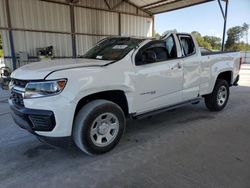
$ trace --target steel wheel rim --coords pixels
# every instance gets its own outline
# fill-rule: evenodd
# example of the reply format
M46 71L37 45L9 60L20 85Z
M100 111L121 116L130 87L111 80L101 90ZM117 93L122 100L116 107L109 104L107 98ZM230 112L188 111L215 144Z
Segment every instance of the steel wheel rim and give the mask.
M223 106L225 103L227 99L228 94L227 89L225 86L221 86L219 89L217 96L217 102L219 106Z
M104 147L108 145L114 141L118 133L119 129L119 121L117 117L117 116L112 113L104 113L95 118L95 119L92 124L90 132L91 140L95 145L100 147Z

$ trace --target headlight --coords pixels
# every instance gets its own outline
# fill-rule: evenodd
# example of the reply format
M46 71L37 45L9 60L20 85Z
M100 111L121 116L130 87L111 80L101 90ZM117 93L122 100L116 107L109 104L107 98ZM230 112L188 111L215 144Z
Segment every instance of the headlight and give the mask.
M24 98L32 98L45 97L55 95L61 93L65 86L67 81L66 79L62 79L58 80L49 81L35 82L30 82L26 85L25 89Z

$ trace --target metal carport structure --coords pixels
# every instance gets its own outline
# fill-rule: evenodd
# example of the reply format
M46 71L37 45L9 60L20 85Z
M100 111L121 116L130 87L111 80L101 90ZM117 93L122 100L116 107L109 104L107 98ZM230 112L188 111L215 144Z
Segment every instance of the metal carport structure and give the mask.
M76 57L84 52L96 42L102 38L108 36L122 35L122 34L145 37L149 37L153 35L154 29L154 15L160 13L167 12L200 4L213 1L215 0L17 0L0 0L0 30L3 37L5 58L11 60L12 67L16 70L16 53L20 51L27 51L30 58L36 57L35 48L52 45L56 47L55 52L55 57L58 58ZM227 11L228 0L222 0L226 2L225 14L221 4L221 0L218 0L224 19L224 24L223 45L225 36Z

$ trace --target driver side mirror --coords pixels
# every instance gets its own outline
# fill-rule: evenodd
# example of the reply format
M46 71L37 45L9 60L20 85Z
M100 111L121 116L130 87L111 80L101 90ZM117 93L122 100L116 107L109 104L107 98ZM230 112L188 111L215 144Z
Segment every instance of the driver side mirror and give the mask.
M156 62L157 59L156 56L155 52L151 50L146 50L148 51L144 51L143 54L143 61L147 63L151 63Z

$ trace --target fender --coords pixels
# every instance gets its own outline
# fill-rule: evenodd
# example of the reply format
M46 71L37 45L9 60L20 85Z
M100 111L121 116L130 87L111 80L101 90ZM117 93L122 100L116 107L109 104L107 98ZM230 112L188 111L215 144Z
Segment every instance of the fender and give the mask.
M80 100L88 96L98 93L108 91L120 91L124 92L125 96L127 100L128 106L128 112L130 113L134 113L135 111L134 107L133 106L134 102L133 101L134 97L133 96L134 88L129 87L127 86L113 87L109 86L111 87L94 88L88 88L90 89L80 91L79 94L71 101L73 102L77 105Z
M221 61L217 63L216 63L211 66L211 82L209 90L210 94L212 92L215 85L216 81L218 77L221 73L230 71L231 73L231 83L229 84L232 84L233 80L233 73L232 75L234 68L234 62L230 61L232 62L225 61Z

